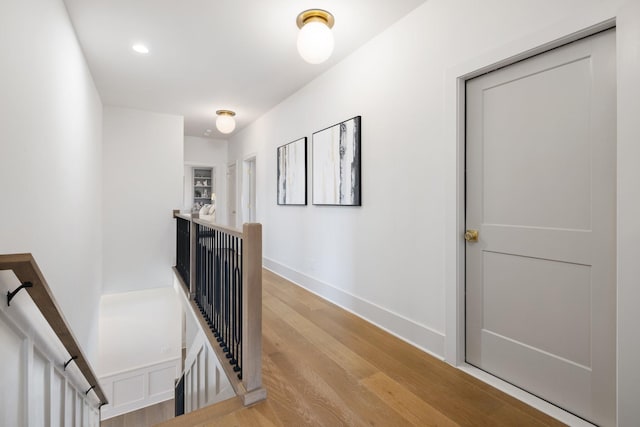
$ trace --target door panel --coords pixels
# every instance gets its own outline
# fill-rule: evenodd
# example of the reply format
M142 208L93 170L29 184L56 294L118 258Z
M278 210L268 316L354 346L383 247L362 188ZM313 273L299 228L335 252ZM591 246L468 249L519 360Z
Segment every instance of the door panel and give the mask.
M467 81L466 212L467 229L479 230L479 241L466 243L466 357L468 362L582 417L602 425L615 425L615 229L616 178L615 121L615 30L610 30Z

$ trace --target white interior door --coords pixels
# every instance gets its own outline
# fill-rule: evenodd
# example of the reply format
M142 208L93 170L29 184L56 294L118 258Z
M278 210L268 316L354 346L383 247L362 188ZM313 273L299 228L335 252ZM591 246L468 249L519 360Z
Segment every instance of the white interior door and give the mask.
M610 30L467 81L466 212L467 230L478 230L478 240L466 243L466 358L468 362L592 422L602 425L615 425L615 365L616 197L615 30Z
M227 211L228 225L231 227L236 227L237 217L237 185L236 164L234 163L228 165L227 174Z

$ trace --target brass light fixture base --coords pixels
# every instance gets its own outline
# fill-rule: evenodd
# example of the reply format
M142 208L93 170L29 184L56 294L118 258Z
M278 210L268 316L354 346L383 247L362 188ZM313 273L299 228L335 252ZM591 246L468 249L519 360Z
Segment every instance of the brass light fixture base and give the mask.
M329 28L333 28L335 20L332 14L324 10L320 9L310 9L300 13L297 17L296 21L298 28L302 28L305 24L310 22L317 21L325 23Z
M232 117L236 115L237 114L233 111L229 110L217 110L216 113L216 115L227 115Z

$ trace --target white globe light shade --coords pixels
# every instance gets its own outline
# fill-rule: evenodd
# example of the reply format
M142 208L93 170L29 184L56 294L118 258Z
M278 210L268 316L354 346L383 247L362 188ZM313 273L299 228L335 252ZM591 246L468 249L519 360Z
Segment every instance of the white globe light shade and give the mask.
M231 115L227 114L219 114L216 120L216 126L219 131L225 134L232 133L235 128L236 124L234 119Z
M318 64L327 60L332 54L334 47L334 38L331 30L323 21L312 21L306 23L299 31L297 42L297 48L300 54L305 61L312 64Z

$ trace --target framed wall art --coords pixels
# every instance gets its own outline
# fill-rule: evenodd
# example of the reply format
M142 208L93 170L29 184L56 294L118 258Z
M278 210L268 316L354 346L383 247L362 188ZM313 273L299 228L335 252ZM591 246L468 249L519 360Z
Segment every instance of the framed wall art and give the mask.
M325 129L314 133L312 137L312 160L313 168L312 189L313 187L312 204L317 205L361 206L361 117L358 116Z
M307 195L306 152L307 138L304 137L284 145L277 148L277 201L278 205L307 205Z

